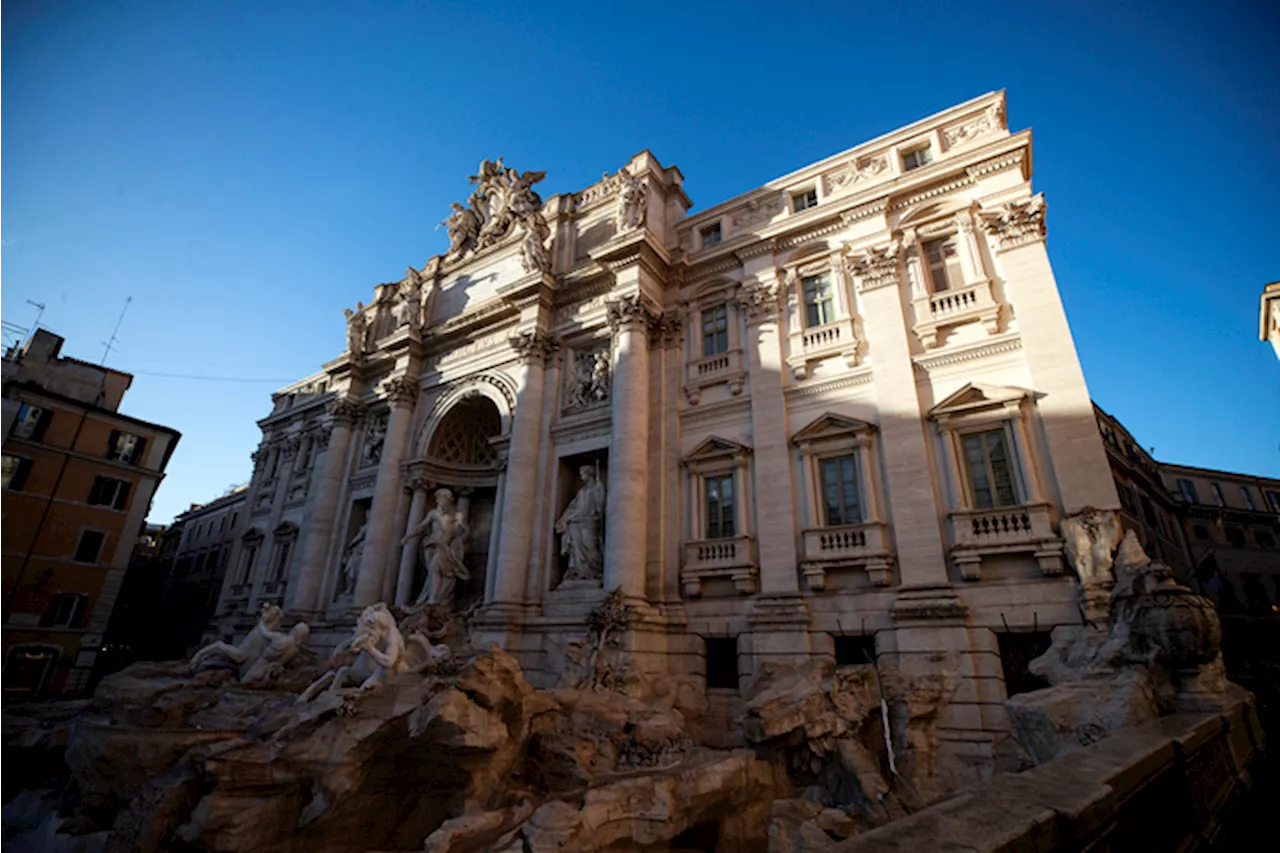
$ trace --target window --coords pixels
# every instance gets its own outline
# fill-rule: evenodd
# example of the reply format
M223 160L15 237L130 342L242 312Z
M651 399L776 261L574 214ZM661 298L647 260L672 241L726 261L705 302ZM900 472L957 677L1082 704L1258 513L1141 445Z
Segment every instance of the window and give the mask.
M860 523L862 519L861 505L859 492L859 475L856 455L848 455L840 457L820 460L820 465L826 525L830 527L835 526Z
M90 505L101 506L108 506L118 510L123 510L126 506L131 487L129 482L113 478L99 476L95 478L87 501Z
M1200 524L1193 525L1193 532L1196 538L1203 541L1209 541L1211 537L1208 527Z
M114 430L110 434L107 458L129 464L140 464L143 452L146 445L146 439L133 434Z
M1189 503L1198 503L1198 497L1195 485L1190 479L1180 478L1177 481L1178 488L1184 500Z
M227 517L225 515L220 518L219 525L219 533L225 532L226 528L227 521Z
M903 171L910 171L927 164L932 161L931 146L925 145L907 152L902 155Z
M824 325L835 321L833 305L833 292L830 276L824 273L802 279L802 285L806 314L806 327L814 327Z
M273 576L274 580L282 580L286 575L290 559L292 540L285 540L280 543L277 552L277 557L274 569Z
M1029 668L1029 663L1049 650L1051 640L1050 633L1042 631L1019 632L1005 631L996 634L1002 670L1006 688L1006 694L1010 697L1049 686L1047 682L1032 673Z
M1268 531L1257 527L1254 532L1255 538L1260 546L1273 549L1276 545L1276 541L1272 534Z
M42 645L21 645L11 648L6 656L3 672L3 689L6 694L22 693L27 694L40 694L47 686L61 653L57 647Z
M707 514L706 539L731 538L735 537L733 474L705 477L706 509Z
M704 637L706 656L706 687L712 688L737 690L739 686L737 641L737 637Z
M1126 512L1131 515L1136 515L1136 507L1131 487L1127 484L1116 480L1117 491L1122 508Z
M1149 526L1154 527L1158 527L1158 520L1153 506L1147 495L1142 495L1140 498L1143 516Z
M268 476L268 480L274 480L278 475L281 454L278 448L276 448L271 451L271 459Z
M1239 486L1242 499L1247 509L1254 511L1257 509L1250 489L1246 486Z
M793 210L797 213L810 208L817 206L818 202L816 188L811 188L792 195Z
M50 418L50 413L44 409L24 403L20 406L11 434L16 437L38 440L42 437Z
M86 530L82 533L73 557L73 562L88 563L94 563L98 561L100 551L105 540L105 534L99 531Z
M87 596L73 593L57 593L52 597L43 622L44 626L65 627L78 627L87 602Z
M16 491L20 491L24 486L32 466L32 460L11 454L3 454L3 488Z
M313 450L313 440L310 438L304 438L301 443L301 449L299 455L299 459L296 466L296 472L301 473L307 471L311 466Z
M924 242L922 246L933 293L941 292L963 284L963 274L958 253L954 239L949 236Z
M1245 534L1242 528L1232 526L1225 528L1224 532L1228 543L1234 547L1245 547Z
M701 230L700 234L702 247L704 248L719 244L722 240L722 232L720 223L717 223Z
M875 639L874 635L868 636L833 636L836 667L870 664L874 663L877 657Z
M252 544L246 544L241 559L237 583L241 585L249 584L252 574L252 570L257 554L258 547L256 543Z
M1226 506L1225 499L1220 484L1216 483L1211 483L1211 490L1216 504L1221 507Z
M701 312L703 344L703 357L710 356L725 352L728 348L728 305L724 303L705 309Z
M238 518L238 512L233 512L231 519L231 527L233 531L236 525Z
M1280 513L1280 491L1268 490L1266 493L1268 504L1270 505L1272 512Z
M1015 505L1018 501L1015 491L1009 441L1003 429L998 429L963 436L962 444L972 497L976 508L981 509Z

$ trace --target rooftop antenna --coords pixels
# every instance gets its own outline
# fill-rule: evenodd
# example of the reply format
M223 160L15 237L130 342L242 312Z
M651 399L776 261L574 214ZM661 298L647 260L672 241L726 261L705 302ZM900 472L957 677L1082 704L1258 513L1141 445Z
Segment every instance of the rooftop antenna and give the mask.
M29 331L28 341L39 326L42 315L47 306L43 303L37 302L31 299L27 299L25 303L32 305L38 309L36 317Z
M129 305L132 300L132 296L126 297L124 306L111 335L108 341L104 343L105 350L100 365L104 365L107 358L114 348L117 341L117 334Z

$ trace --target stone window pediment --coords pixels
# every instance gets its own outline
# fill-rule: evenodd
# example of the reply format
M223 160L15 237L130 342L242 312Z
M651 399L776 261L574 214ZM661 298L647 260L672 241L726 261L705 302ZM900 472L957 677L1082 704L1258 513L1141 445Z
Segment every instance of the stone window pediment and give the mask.
M825 413L803 428L792 437L792 442L798 446L803 446L870 434L877 429L876 425L862 420L830 413Z
M948 421L980 415L994 415L1007 417L1019 410L1025 402L1033 402L1039 395L1029 389L970 382L953 393L929 410L928 418Z
M259 542L264 538L264 534L257 527L251 527L241 536L242 540L247 543Z
M695 447L683 460L689 474L690 498L689 537L685 543L685 555L681 572L682 587L687 597L701 597L704 580L719 578L731 580L738 594L750 594L755 591L757 574L754 536L751 528L752 498L749 489L748 463L752 450L741 443L712 435Z
M299 532L299 528L296 524L286 521L280 523L273 531L273 536L278 539L285 538L296 537Z
M684 464L691 469L703 472L720 468L730 468L745 460L752 452L751 448L731 440L713 436L703 441L683 459Z

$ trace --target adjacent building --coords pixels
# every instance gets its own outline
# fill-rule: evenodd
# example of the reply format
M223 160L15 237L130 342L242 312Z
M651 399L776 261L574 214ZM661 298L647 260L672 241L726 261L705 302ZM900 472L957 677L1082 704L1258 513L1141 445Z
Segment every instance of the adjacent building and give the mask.
M1259 340L1266 342L1270 342L1280 359L1280 282L1274 282L1265 286L1260 298L1259 323Z
M1151 456L1120 422L1095 404L1094 408L1100 433L1106 448L1120 503L1120 519L1125 529L1133 531L1148 554L1169 566L1181 582L1198 588L1193 561L1184 529L1184 505L1166 485L1162 473L1162 465Z
M77 693L87 687L129 560L141 533L153 496L181 434L174 429L125 415L119 408L132 375L60 355L63 338L40 328L23 349L9 352L3 360L3 517L4 657L3 682L5 697L50 693Z
M236 532L243 518L248 485L239 485L216 499L204 504L194 504L173 522L180 530L172 556L171 569L164 583L163 607L173 625L166 637L166 645L160 657L180 657L199 641L215 611L236 538Z
M476 641L502 643L537 685L554 684L570 663L588 611L617 588L635 610L625 641L638 667L698 684L713 704L734 702L739 686L763 667L814 658L860 664L869 652L899 663L908 676L954 675L958 686L941 722L940 760L958 782L989 767L1008 730L1005 697L1025 685L1025 660L1055 626L1080 624L1079 600L1057 525L1087 507L1119 511L1120 502L1047 253L1045 199L1033 191L1031 133L1007 130L1004 93L991 93L827 158L692 215L681 172L645 150L594 185L543 200L532 188L544 175L485 160L449 222L451 249L348 310L346 347L319 371L279 391L267 416L219 604L218 628L229 637L245 630L268 600L312 624L317 644L335 643L366 604L436 600L469 611Z

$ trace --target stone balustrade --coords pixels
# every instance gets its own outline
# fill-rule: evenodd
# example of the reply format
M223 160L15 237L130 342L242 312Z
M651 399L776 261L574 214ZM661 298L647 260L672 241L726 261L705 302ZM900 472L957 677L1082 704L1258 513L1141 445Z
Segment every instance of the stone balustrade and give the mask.
M703 580L715 578L726 578L732 581L737 592L744 595L755 593L757 574L755 540L747 535L733 538L699 540L686 543L684 563L681 574L681 580L685 595L689 597L699 597L702 593Z
M939 334L944 329L971 322L982 322L988 333L995 334L999 329L1000 306L993 296L990 281L985 280L956 288L916 297L913 301L915 320L914 330L926 348L937 347Z
M951 553L965 580L978 580L980 559L986 555L1033 552L1045 575L1061 574L1063 546L1054 529L1051 505L1047 503L1030 503L991 509L954 511L950 515L953 542Z
M746 376L743 358L743 349L733 348L691 361L687 366L686 393L692 402L697 403L703 388L722 383L727 383L734 394L740 393Z
M892 558L888 525L882 522L872 521L848 525L804 530L801 568L809 589L816 592L825 589L827 572L835 569L860 568L866 572L874 586L888 586L892 579Z

